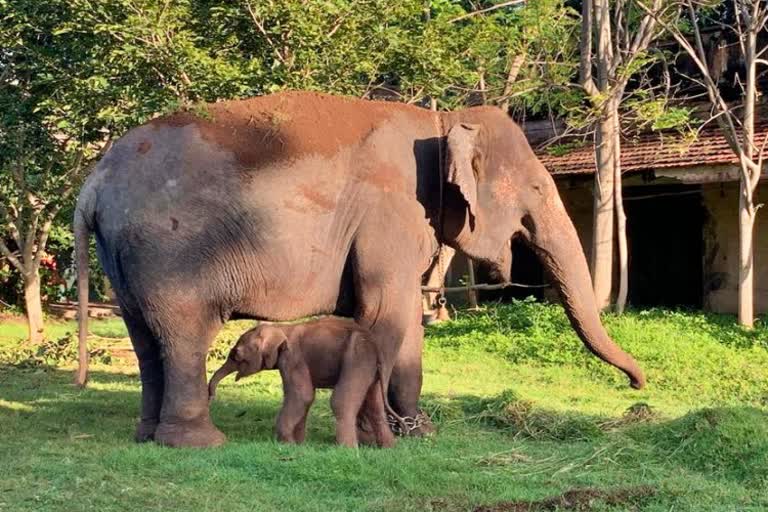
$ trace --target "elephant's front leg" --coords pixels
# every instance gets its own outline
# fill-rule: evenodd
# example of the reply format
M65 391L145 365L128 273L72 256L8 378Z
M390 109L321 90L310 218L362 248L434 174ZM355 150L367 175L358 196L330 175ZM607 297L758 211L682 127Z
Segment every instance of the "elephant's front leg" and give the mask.
M315 391L308 368L302 364L287 370L281 368L280 372L283 383L283 404L276 421L276 435L279 442L302 444L305 437L307 415L315 397Z

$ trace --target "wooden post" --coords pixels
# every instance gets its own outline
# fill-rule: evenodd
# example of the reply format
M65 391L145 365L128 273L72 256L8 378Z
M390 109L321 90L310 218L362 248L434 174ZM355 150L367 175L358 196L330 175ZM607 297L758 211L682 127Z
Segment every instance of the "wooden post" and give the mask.
M477 290L473 288L469 288L467 292L469 305L469 309L478 309L478 305ZM470 287L474 287L476 284L473 262L470 258L467 258L467 262L469 279L469 283Z

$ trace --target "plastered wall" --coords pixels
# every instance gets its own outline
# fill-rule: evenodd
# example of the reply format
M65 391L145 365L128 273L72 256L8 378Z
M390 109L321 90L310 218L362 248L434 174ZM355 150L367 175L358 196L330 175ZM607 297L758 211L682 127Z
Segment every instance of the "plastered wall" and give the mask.
M702 188L703 201L708 213L704 228L705 251L704 270L705 307L716 312L737 313L738 267L739 244L738 231L738 183L733 183L707 185ZM768 219L766 215L768 211L762 209L758 212L754 235L755 253L755 308L758 313L768 312ZM758 199L768 200L768 185L762 183L758 188Z

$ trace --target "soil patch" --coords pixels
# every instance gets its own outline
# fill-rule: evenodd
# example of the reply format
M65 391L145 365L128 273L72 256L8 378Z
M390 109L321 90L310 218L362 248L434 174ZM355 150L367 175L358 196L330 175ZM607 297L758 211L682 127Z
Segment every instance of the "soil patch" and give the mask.
M593 510L597 505L622 506L626 510L637 510L642 503L656 494L657 490L649 486L636 486L607 490L591 488L575 489L568 491L561 495L536 501L503 502L491 505L482 505L475 508L473 512L515 512L568 510L585 511Z
M164 125L178 127L193 124L199 129L202 137L216 146L230 150L245 169L256 169L278 161L296 158L310 154L332 157L345 148L351 148L362 141L365 136L398 112L412 117L414 123L429 123L431 115L428 110L393 102L371 101L311 92L289 91L249 99L224 101L205 105L204 111L183 111L149 121L152 126Z

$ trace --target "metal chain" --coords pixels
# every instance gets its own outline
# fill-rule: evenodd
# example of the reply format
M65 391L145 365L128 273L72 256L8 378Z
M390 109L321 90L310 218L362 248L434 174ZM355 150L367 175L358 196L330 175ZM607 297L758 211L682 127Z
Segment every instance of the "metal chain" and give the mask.
M387 416L387 421L393 433L399 436L406 436L426 423L429 418L420 410L415 416L405 416L401 417L402 423L395 417L388 413ZM404 423L405 429L402 427Z
M447 301L445 297L445 283L444 262L444 256L443 245L438 250L438 258L437 265L438 269L438 274L440 278L440 282L439 286L440 290L436 298L436 305L439 307L443 307L446 305Z

